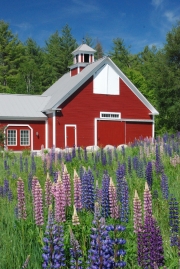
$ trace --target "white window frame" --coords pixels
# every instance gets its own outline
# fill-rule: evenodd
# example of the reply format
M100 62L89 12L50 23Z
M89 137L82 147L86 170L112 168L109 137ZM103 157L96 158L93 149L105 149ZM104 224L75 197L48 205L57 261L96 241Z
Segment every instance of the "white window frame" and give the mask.
M100 118L105 119L112 119L110 120L114 119L112 120L121 119L121 113L119 112L100 112Z
M17 130L15 129L8 129L7 132L7 146L17 146ZM10 144L9 141L8 136L9 138L9 131L15 131L15 137L16 135L15 140L15 144Z
M20 129L20 141L20 146L30 146L30 130L28 129ZM23 132L26 131L28 132L28 144L22 144L22 138L21 140L22 136L22 133L21 132Z

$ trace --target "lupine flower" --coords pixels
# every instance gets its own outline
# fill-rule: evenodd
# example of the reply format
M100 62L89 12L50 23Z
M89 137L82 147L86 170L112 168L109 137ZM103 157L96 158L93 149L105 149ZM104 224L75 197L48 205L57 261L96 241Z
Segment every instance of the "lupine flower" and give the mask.
M82 252L80 248L80 246L73 233L71 227L70 230L70 246L71 244L70 253L71 258L70 261L71 265L71 269L82 269L82 265L81 267L82 261Z
M48 219L48 224L46 227L45 237L43 239L44 243L43 252L42 256L43 260L42 268L63 268L65 265L65 258L64 247L63 230L62 226L54 224L54 220L52 211L52 207L50 206L49 210Z
M82 190L81 181L75 169L74 172L74 203L77 210L83 209L82 208Z
M116 176L117 188L117 193L118 201L120 201L121 203L122 197L121 199L122 193L121 195L122 185L123 179L125 175L125 170L124 165L120 165L119 163L118 168L116 172Z
M31 192L32 190L32 182L33 176L31 172L30 172L28 176L28 191Z
M110 176L109 192L109 200L110 210L110 214L111 218L118 219L119 219L119 207L117 197L117 193L116 188L113 182L111 177Z
M109 197L108 193L109 195L109 189L110 179L108 174L104 174L103 176L102 183L102 216L106 218L110 215L110 210Z
M74 205L74 210L72 218L72 224L75 226L80 224L78 215L77 214L76 208Z
M45 185L45 203L48 208L52 202L52 194L51 190L52 188L52 183L49 176L49 173L47 173L47 175Z
M32 153L31 156L31 170L32 174L35 174L36 172L36 163L34 157L34 153Z
M5 179L4 180L3 192L3 196L7 196L9 191L9 180Z
M148 215L149 216L152 217L152 196L148 186L147 182L145 182L144 198L144 221Z
M26 156L24 165L25 167L25 172L28 173L28 160Z
M67 170L66 164L65 166L64 164L64 169L62 177L63 185L64 185L65 199L65 204L66 206L70 206L71 204L71 189L70 176Z
M141 200L140 200L137 192L135 189L135 195L133 201L133 202L134 220L133 218L134 222L134 232L137 233L138 233L138 230L139 232L142 226L142 209Z
M89 169L88 174L86 171L83 175L82 180L82 204L85 209L93 211L94 209L94 179L92 174L90 170Z
M163 173L161 177L161 186L162 194L164 199L168 200L169 192L168 184L168 180L167 176Z
M99 188L98 181L96 180L95 195L95 201L99 203L101 206L102 200L102 189Z
M127 182L125 177L124 177L121 183L121 198L120 203L121 201L120 212L120 220L123 222L128 222L129 218L129 191Z
M44 224L43 209L42 193L42 189L40 185L39 181L38 181L35 186L34 195L34 208L35 222L37 226L42 226Z
M153 180L152 167L152 163L150 162L148 162L146 169L146 170L145 174L147 183L148 183L149 189L152 189Z
M112 165L112 150L108 148L107 150L108 158L108 164L111 165Z
M87 269L109 268L113 268L114 261L113 260L113 254L112 243L109 237L108 238L108 233L106 229L105 223L105 219L103 218L98 218L97 215L95 219L93 222L94 227L90 230L92 230L91 239L91 246L89 250L88 261L88 265ZM95 208L97 205L97 203L95 203ZM95 211L96 213L96 208Z
M177 246L178 244L178 240L179 224L179 211L177 199L171 195L169 203L169 218L170 232L170 236L171 246Z
M24 183L22 179L20 178L18 178L17 185L17 191L18 207L18 218L20 219L24 219L24 221L27 217L26 209L25 200L24 185Z
M147 215L144 222L144 226L142 227L141 231L138 231L138 264L144 268L154 268L154 262L156 262L157 266L163 266L164 264L164 254L162 238L160 230L154 217Z
M128 156L128 173L131 177L132 175L132 169L131 158L132 157Z
M64 222L66 220L65 211L66 202L65 201L65 195L64 186L60 177L60 175L58 175L58 180L56 184L55 199L55 218L56 222L61 223L59 222Z

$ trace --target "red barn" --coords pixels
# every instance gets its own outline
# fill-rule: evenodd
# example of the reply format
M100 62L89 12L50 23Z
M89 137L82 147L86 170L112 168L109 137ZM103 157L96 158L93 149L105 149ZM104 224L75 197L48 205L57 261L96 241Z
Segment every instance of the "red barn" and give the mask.
M74 57L74 63L70 67L70 71L64 75L40 96L28 95L0 94L0 125L4 127L6 138L6 144L9 149L18 150L29 148L32 150L39 150L42 144L47 148L54 146L60 148L78 146L82 147L92 145L104 146L108 144L116 146L122 144L134 141L135 138L144 137L154 137L154 115L158 115L157 111L131 82L112 61L109 57L104 57L94 62L94 56L95 50L91 48L86 44L82 44L72 53Z

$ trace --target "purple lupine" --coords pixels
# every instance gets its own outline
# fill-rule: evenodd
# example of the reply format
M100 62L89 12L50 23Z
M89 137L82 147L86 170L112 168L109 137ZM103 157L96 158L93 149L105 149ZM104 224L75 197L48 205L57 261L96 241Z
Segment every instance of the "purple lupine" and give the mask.
M50 206L48 214L48 223L46 227L45 236L43 239L44 243L43 252L42 256L43 260L42 268L63 268L65 265L65 260L64 243L63 234L64 236L63 228L62 226L54 224L54 220L53 216L52 207Z
M102 189L99 188L98 181L96 180L95 195L95 201L99 203L101 206L102 200Z
M75 145L72 149L72 158L75 158L76 156L76 152Z
M129 220L129 190L127 182L125 177L124 177L121 183L121 196L120 203L121 201L120 212L120 220L123 222L128 222Z
M1 197L5 196L3 194L3 188L4 190L3 186L0 186L0 197Z
M112 165L112 150L108 148L107 150L108 160L108 164L111 165Z
M163 243L161 233L156 221L152 216L148 215L145 219L144 224L141 229L138 233L137 237L138 243L138 265L144 268L154 268L154 263L155 263L159 266L163 266L164 264L164 256Z
M32 182L33 176L31 172L30 172L28 176L28 191L31 192L32 190Z
M179 223L179 211L177 199L171 195L169 203L169 217L170 235L170 242L171 246L176 246L178 245L178 241Z
M117 197L117 193L116 188L113 182L111 177L110 176L109 191L109 200L110 210L110 214L111 218L118 219L119 219L120 215L118 202Z
M26 209L25 200L24 184L24 183L22 179L20 178L18 178L17 185L17 191L18 207L18 218L20 219L24 219L24 221L27 217Z
M9 189L8 195L8 199L10 203L13 199L13 194L11 189Z
M65 197L65 193L64 186L60 177L60 175L58 175L58 180L56 184L55 199L55 218L56 222L61 223L66 221L65 210L66 204Z
M94 179L91 171L89 170L88 172L84 172L82 179L82 205L85 209L93 211L94 209L94 201L95 197L94 192Z
M33 175L32 182L32 189L31 187L32 191L33 201L34 201L35 190L35 186L38 181L38 178L34 176Z
M37 226L41 226L44 225L43 207L42 193L42 189L39 182L38 180L35 186L34 195L34 202L33 200L34 206L34 210L35 222Z
M28 174L28 160L26 156L24 164L26 174L27 172Z
M78 159L81 160L81 149L82 148L78 147Z
M45 201L46 207L49 207L52 202L52 194L51 190L52 188L52 184L51 180L49 176L49 173L47 173L47 175L45 183Z
M3 192L3 196L7 196L9 191L9 180L5 179L4 180Z
M36 172L36 163L34 157L34 153L32 153L31 156L31 170L32 174L35 174Z
M168 177L163 173L161 177L161 185L162 195L165 200L168 200L169 194L168 179Z
M74 210L72 217L72 224L75 226L80 224L78 215L77 214L77 213L75 205L73 206Z
M132 167L131 158L132 157L128 156L128 173L131 177L132 175Z
M140 178L144 178L144 162L141 160L139 160L138 163L138 167L136 171L137 176Z
M75 169L74 172L74 203L77 210L83 209L82 208L82 190L81 181Z
M109 192L109 190L110 178L108 174L107 173L103 175L102 184L102 205L101 203L102 209L102 216L106 218L109 217L110 213L109 194L108 196Z
M133 201L133 207L134 219L133 217L134 225L134 232L137 233L139 232L137 231L140 231L142 224L142 209L141 200L140 200L137 192L135 189L135 195Z
M80 246L73 233L71 227L70 229L70 257L71 257L70 260L71 267L69 268L74 269L82 269L83 267L81 266L82 262L82 252L80 248Z
M159 174L163 171L163 167L160 156L159 149L158 145L156 145L156 159L155 163L156 173Z
M71 189L70 176L67 170L67 168L65 164L64 166L64 171L63 169L62 179L64 188L65 196L65 206L70 206L71 204Z
M144 197L144 220L145 220L147 216L152 217L152 196L148 186L147 182L145 182Z
M108 236L108 233L106 229L105 223L105 219L100 217L99 210L100 212L98 203L95 203L95 210L94 208L95 215L94 219L93 224L94 227L91 229L92 233L90 237L91 237L91 246L89 250L88 261L88 265L87 269L109 268L113 268L114 262L112 258L113 256L112 242Z
M147 183L148 183L149 189L152 189L153 179L152 166L152 162L148 162L147 166L146 167L145 175Z
M116 172L116 177L117 193L118 201L122 202L120 201L122 200L121 196L122 182L125 175L125 170L124 165L120 165L119 163L118 168Z

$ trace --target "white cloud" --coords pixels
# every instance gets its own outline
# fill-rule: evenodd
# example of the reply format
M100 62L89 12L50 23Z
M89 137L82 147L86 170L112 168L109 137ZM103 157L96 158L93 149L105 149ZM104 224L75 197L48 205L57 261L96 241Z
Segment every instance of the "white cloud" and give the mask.
M164 17L166 17L166 18L170 23L174 23L178 21L180 19L180 15L176 15L175 12L171 11L167 11L164 13Z
M152 5L156 7L157 8L161 6L163 4L164 0L152 0Z

